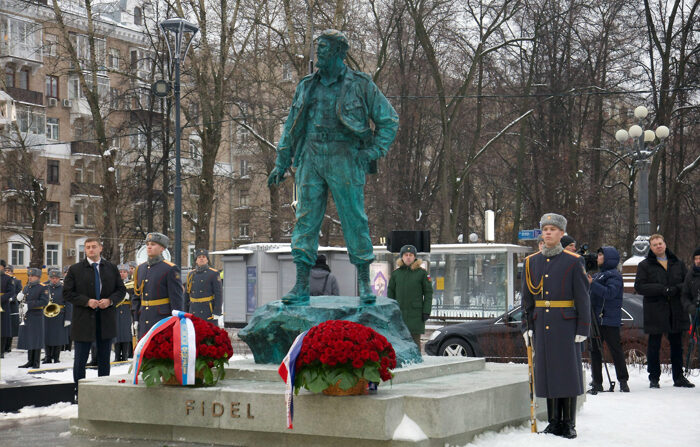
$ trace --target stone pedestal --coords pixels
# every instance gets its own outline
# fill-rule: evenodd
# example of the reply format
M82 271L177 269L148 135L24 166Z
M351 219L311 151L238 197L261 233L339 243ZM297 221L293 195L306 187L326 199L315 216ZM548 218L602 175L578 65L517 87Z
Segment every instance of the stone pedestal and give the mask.
M242 446L307 446L350 447L401 446L440 447L466 444L478 433L524 422L529 418L528 378L526 365L498 364L485 363L483 359L463 358L426 357L424 362L395 370L394 383L382 383L375 395L339 397L316 394L303 390L294 399L294 429L286 429L285 385L276 374L275 365L259 365L250 360L233 362L227 370L227 378L214 387L207 388L132 385L125 375L82 380L79 389L79 418L71 420L71 430L75 435L209 443ZM546 404L538 399L540 421L546 416ZM119 383L119 379L127 379L127 383Z
M257 363L280 364L298 334L316 325L329 320L344 320L356 322L371 328L386 337L393 347L397 356L397 364L401 366L422 361L420 353L402 319L400 310L396 301L385 297L378 297L374 305L363 305L358 297L336 296L317 296L311 298L308 306L286 305L278 300L257 308L249 324L237 334L250 347Z

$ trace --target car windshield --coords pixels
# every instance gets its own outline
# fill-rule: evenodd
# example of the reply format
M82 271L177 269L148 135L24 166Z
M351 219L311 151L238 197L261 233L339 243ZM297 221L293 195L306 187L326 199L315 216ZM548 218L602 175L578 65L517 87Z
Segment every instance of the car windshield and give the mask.
M519 308L510 313L508 316L508 322L517 322L521 321L522 317L522 310L523 309Z

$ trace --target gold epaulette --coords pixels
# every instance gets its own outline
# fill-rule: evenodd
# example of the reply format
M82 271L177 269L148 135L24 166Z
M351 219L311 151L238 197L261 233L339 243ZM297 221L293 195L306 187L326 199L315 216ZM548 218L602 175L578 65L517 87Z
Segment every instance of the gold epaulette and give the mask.
M541 253L541 249L540 251L538 251L530 255L525 258L526 259L530 258L536 255Z
M216 269L212 267L209 267L210 270L218 273L219 271Z
M578 254L567 250L563 250L563 252L568 254L577 258L579 258L582 256Z
M163 259L163 262L170 266L175 266L175 264L167 260Z

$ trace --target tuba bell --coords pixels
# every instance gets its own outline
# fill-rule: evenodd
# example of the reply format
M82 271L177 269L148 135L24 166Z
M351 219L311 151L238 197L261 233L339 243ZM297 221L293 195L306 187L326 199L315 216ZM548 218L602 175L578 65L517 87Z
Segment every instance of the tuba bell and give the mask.
M53 302L51 302L45 306L43 310L44 315L49 318L57 317L60 313L61 309L59 305Z

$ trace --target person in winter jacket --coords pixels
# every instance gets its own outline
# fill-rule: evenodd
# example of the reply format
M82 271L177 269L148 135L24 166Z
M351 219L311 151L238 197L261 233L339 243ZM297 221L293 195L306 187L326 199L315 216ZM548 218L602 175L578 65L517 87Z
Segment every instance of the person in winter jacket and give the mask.
M621 312L624 286L621 273L617 269L620 258L618 251L613 247L606 246L599 249L597 255L597 261L600 271L593 276L588 275L590 286L589 291L593 315L596 319L599 328L600 346L605 342L611 352L620 388L622 392L629 392L628 381L629 377L620 340ZM592 376L592 392L603 391L602 382L602 354L599 348L599 343L595 340L591 339L590 347Z
M689 329L689 320L687 312L683 310L680 298L681 290L686 274L685 265L666 246L663 236L659 234L649 236L650 250L646 258L638 264L634 287L637 292L644 296L643 303L644 333L649 334L647 353L647 361L650 384L650 388L659 388L660 368L660 361L659 357L662 335L666 333L671 349L672 375L675 387L695 387L682 374L683 365L682 354L682 331Z
M326 264L326 255L318 255L315 265L311 269L309 281L310 292L310 296L318 296L322 295L329 296L339 296L339 289L337 280L331 272L330 267Z
M681 296L681 302L685 311L690 315L691 320L695 318L700 299L700 246L695 249L693 256L693 268L687 273L683 284Z
M425 323L431 314L433 292L431 279L427 271L421 268L422 262L416 258L417 248L412 245L404 245L400 250L400 257L397 263L397 268L392 272L387 291L387 297L398 301L404 322L417 346L421 349L420 337L425 331Z

